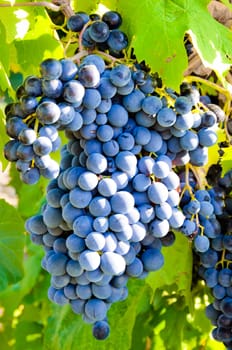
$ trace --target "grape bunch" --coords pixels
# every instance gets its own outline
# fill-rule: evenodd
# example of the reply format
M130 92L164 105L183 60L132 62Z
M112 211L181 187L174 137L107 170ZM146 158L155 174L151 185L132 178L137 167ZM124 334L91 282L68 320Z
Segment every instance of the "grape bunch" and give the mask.
M200 264L198 272L199 275L210 289L213 297L213 302L207 306L206 311L207 316L215 327L212 333L214 339L224 343L227 350L232 349L232 297L232 240L231 231L232 233L231 218L232 213L230 193L232 189L232 171L230 170L218 181L218 185L213 187L209 191L204 190L202 200L212 204L214 209L207 223L204 222L204 235L198 235L199 238L207 237L207 243L200 239L195 245L195 250L200 259ZM202 220L205 220L204 215Z
M118 28L122 25L122 17L118 12L114 11L108 11L101 16L97 14L91 14L90 16L87 14L82 12L78 12L67 19L67 27L71 32L78 33L82 32L81 43L85 48L92 49L97 49L103 51L108 51L112 56L117 57L123 57L123 51L128 45L128 38L126 34Z
M41 76L27 78L17 92L18 101L6 107L7 124L5 129L12 139L5 145L5 157L15 163L23 181L29 184L36 183L41 175L49 179L45 203L40 213L26 220L26 228L35 244L42 245L46 252L41 265L51 276L51 285L48 292L49 299L60 305L70 304L74 313L81 314L84 321L93 325L93 335L98 339L105 339L110 333L107 317L107 312L113 303L125 299L128 293L127 284L129 278L144 278L149 272L159 270L165 264L161 247L172 245L176 239L173 230L180 230L189 237L203 225L214 226L211 215L217 201L212 193L208 201L199 190L194 200L185 193L180 199L181 184L179 170L184 165L202 166L208 162L208 148L217 141L217 127L220 115L202 103L199 91L193 85L183 84L179 94L170 89L160 87L155 76L143 64L114 60L108 65L106 56L100 54L109 51L113 58L121 56L128 43L126 35L118 29L122 20L118 13L110 11L101 16L78 13L68 19L67 24L68 29L78 34L83 46L91 51L95 47L101 52L80 55L78 64L67 58L59 60L50 58L43 61L40 67ZM61 160L59 166L50 157L50 153L58 148L60 131L65 133L68 143L61 148ZM195 247L201 253L203 245L205 255L209 246L200 239L211 239L212 234L207 237L199 234L195 239Z

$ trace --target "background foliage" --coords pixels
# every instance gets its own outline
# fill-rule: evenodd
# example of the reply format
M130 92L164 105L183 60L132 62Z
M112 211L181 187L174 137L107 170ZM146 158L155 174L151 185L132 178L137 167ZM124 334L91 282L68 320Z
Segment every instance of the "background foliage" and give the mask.
M82 322L81 318L71 312L69 307L61 307L51 304L47 298L47 290L49 283L49 277L41 268L42 249L31 243L24 229L24 220L38 212L44 200L47 182L41 179L38 185L28 186L21 183L13 166L9 167L2 153L3 146L8 139L4 130L5 120L3 111L6 104L14 99L16 90L26 76L39 73L39 65L42 60L49 57L60 58L64 56L64 48L57 33L58 28L51 21L51 11L41 6L25 6L18 1L0 1L0 41L1 45L0 68L0 168L1 188L0 213L0 329L1 349L6 350L37 350L77 350L93 349L148 350L223 349L221 345L212 340L210 336L211 325L204 315L204 309L211 299L202 282L197 281L193 270L191 243L178 233L175 245L170 248L164 248L165 266L161 271L150 274L146 280L129 282L129 296L127 300L113 305L109 313L109 321L112 329L110 338L100 343L92 337L90 327ZM132 1L120 0L85 1L79 0L72 4L75 11L85 11L89 13L99 11L99 5L104 5L121 13L123 18L123 30L127 33L138 60L145 60L154 72L158 72L166 86L178 89L189 63L185 45L186 35L192 43L204 66L213 71L214 82L231 92L231 86L225 78L230 68L232 53L232 32L213 18L207 8L209 0L136 0ZM221 161L225 171L231 168L231 148L227 150ZM218 150L216 146L211 152L209 165L218 161ZM222 1L230 10L232 6L228 0ZM10 186L5 186L10 177ZM220 138L225 139L224 133Z

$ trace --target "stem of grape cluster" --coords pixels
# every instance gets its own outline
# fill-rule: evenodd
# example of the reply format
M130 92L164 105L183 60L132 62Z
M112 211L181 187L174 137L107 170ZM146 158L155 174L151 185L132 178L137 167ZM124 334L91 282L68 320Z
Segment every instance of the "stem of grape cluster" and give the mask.
M57 12L61 10L61 6L56 5L53 3L45 1L41 1L37 2L27 2L13 3L15 4L8 3L0 4L0 7L25 7L30 6L45 7L50 9L56 12Z

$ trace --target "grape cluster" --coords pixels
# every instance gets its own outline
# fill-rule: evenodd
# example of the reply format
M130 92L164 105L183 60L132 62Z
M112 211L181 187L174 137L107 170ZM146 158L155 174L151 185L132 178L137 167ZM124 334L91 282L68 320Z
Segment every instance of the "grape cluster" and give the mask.
M198 90L189 84L182 84L179 95L172 90L158 87L156 79L143 64L134 63L129 65L119 60L108 66L99 53L88 53L76 64L70 59L45 59L40 66L41 77L28 77L18 91L18 102L6 106L7 134L12 138L5 146L5 155L8 160L14 161L23 181L31 184L37 182L41 174L51 180L47 188L46 203L40 213L27 220L26 227L34 243L44 247L46 253L41 265L51 276L51 285L48 292L49 299L60 305L70 303L73 312L82 315L84 321L93 324L93 335L98 339L105 339L109 334L107 312L112 304L127 297L127 282L129 278L144 278L149 272L159 270L165 262L160 248L174 244L175 236L172 230L181 230L188 236L193 235L200 226L199 217L202 224L210 226L212 210L217 201L211 192L210 200L201 197L200 189L194 200L185 194L180 200L181 183L178 173L179 167L190 163L195 166L207 164L209 147L217 141L216 127L219 120L218 113L202 104ZM121 17L117 12L109 11L101 17L78 12L67 21L68 30L80 33L83 46L90 49L107 50L115 57L120 56L128 41L125 35L118 29L121 24ZM69 142L61 148L61 159L59 167L50 157L50 153L58 147L58 131L64 131ZM198 241L203 237L211 240L213 233L207 236L197 235L194 246L201 252L206 245ZM190 219L195 215L195 221Z
M87 14L82 12L78 12L72 16L67 20L67 27L70 31L79 33L82 32L82 37L81 42L84 47L90 49L97 49L103 51L109 51L110 54L116 57L120 57L123 56L122 52L128 45L128 40L127 36L124 32L119 29L122 23L122 17L118 12L114 11L108 11L101 16L97 14L91 14L90 16Z
M199 218L197 235L194 240L195 250L200 260L200 264L198 272L199 276L205 281L206 285L210 288L214 301L206 307L206 313L207 316L215 327L212 333L214 339L224 343L228 350L232 349L232 256L232 229L231 222L232 210L230 193L232 189L232 172L231 170L222 178L220 178L217 185L208 190L197 190L195 193L195 198L184 204L184 211L189 213L189 209L198 207ZM199 200L200 206L194 203ZM203 214L201 211L203 207ZM207 212L207 218L205 215Z

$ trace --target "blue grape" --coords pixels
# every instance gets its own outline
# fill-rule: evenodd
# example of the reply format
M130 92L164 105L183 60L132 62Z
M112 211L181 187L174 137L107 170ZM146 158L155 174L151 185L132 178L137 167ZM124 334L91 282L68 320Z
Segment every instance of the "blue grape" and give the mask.
M135 114L135 119L138 126L142 126L147 128L153 126L156 122L156 118L154 118L141 110ZM146 143L148 143L147 141Z
M122 274L125 270L126 265L125 262L125 261L122 256L116 253L112 252L104 252L101 256L101 268L105 274L115 276Z
M199 143L199 138L197 134L190 130L187 130L185 134L185 135L180 138L180 144L183 149L188 151L192 151L198 147Z
M101 259L98 253L90 250L84 250L84 251L80 253L79 260L79 262L82 268L88 271L92 271L98 268L100 264Z
M94 321L100 321L105 319L107 311L107 309L106 305L104 301L97 299L93 298L89 300L88 300L85 305L85 312L88 317Z
M144 149L145 151L154 153L160 150L161 147L163 142L161 137L158 132L154 131L156 130L151 130L151 138L149 142L145 145L144 144Z
M62 72L60 78L63 81L68 81L74 79L77 73L78 69L76 64L70 59L61 59L60 62L62 66Z
M60 97L63 91L63 86L62 82L58 79L48 80L43 79L42 82L42 89L43 95L50 98L55 99Z
M161 220L165 220L165 219L169 220L171 218L172 214L172 207L166 202L164 202L160 204L155 206L155 213L156 217L160 219Z
M93 228L93 218L89 215L81 215L74 220L73 225L73 230L74 232L77 236L85 238L92 230Z
M198 133L199 142L202 147L209 147L213 145L217 142L217 135L215 131L213 129L209 128L201 128Z
M92 88L88 88L85 90L85 94L83 100L83 106L86 108L91 109L95 109L100 105L101 101L101 96L98 90Z
M116 95L117 90L116 86L112 84L111 80L107 77L101 77L98 88L97 88L101 95L102 99L107 99L111 98Z
M170 127L176 123L176 115L174 111L171 108L165 107L161 109L160 109L157 115L157 121L159 124L160 125L164 127Z
M29 169L25 172L20 174L20 177L23 182L30 185L36 184L39 181L40 177L40 173L38 169L34 167Z
M118 104L113 104L111 108L108 113L108 120L111 125L115 127L121 127L125 126L128 120L128 113L126 109L122 106Z
M40 136L34 141L33 145L33 149L35 153L39 156L41 156L48 155L52 150L52 143L49 138L48 138L44 136Z
M113 129L110 125L104 124L106 125L99 126L97 130L97 134L96 134L98 139L102 142L106 142L111 140L113 137L114 133Z
M34 233L38 235L41 235L47 232L47 228L43 221L43 217L40 213L40 215L36 215L29 218L26 222L26 228L30 233Z
M150 223L149 230L154 237L159 238L163 237L168 233L169 229L169 223L167 219L162 220L156 219Z
M107 168L107 160L102 154L98 153L92 153L88 156L87 160L86 165L89 170L96 174L100 174L104 172Z
M116 213L125 214L129 212L134 206L135 202L133 197L129 192L125 191L119 191L113 195L110 200L110 202L112 210L113 211Z
M69 301L64 294L63 289L60 289L56 291L54 295L54 299L53 297L54 302L58 304L58 305L62 305L62 306L68 303Z
M29 128L24 128L26 129L21 130L18 136L18 140L24 144L26 145L30 145L33 144L36 139L36 133L33 129Z
M189 113L177 115L175 123L174 122L174 127L177 129L182 130L186 130L191 129L194 123L194 118L192 113L190 111Z
M51 101L43 101L45 102L41 102L36 109L36 114L39 121L43 124L53 124L59 120L60 114L60 110L57 104Z
M117 93L120 95L124 95L122 96L130 94L134 89L134 83L132 79L130 79L130 81L125 85L121 87L118 87L117 89Z
M92 292L91 287L88 283L87 285L77 285L76 289L76 293L79 298L85 300L87 300L91 298L92 296Z
M73 32L80 32L84 26L85 23L81 15L79 14L75 14L71 16L70 16L67 21L67 28Z
M56 140L58 136L58 132L55 126L51 125L45 125L39 129L39 136L41 136L49 138L52 142Z
M117 185L115 181L111 178L104 178L100 180L98 184L98 191L102 196L109 197L114 195L117 191Z
M77 297L75 285L71 284L69 284L65 286L64 289L64 293L65 297L69 299L70 301L78 299L77 298Z
M53 79L57 79L61 76L62 72L62 66L60 62L60 61L50 58L48 58L42 62L40 66L41 74L44 79L52 80Z
M146 97L145 97L142 103L142 108L144 112L150 115L156 115L162 107L162 103L160 99L161 98L159 98L155 96L148 96Z
M90 49L94 49L95 48L95 44L97 44L92 39L89 34L90 30L89 28L85 28L87 29L83 32L82 39L82 45Z
M95 21L90 25L89 30L89 35L94 42L101 43L105 42L108 38L110 34L109 28L107 24L104 22L100 20L96 21Z
M70 191L69 198L70 196L70 202L74 207L82 209L87 207L92 199L92 194L90 191L86 191L76 187Z
M100 196L96 196L90 201L89 206L89 212L95 217L103 216L107 216L109 215L111 211L111 207L110 202L104 197Z
M58 188L55 188L48 191L46 196L47 202L49 205L55 208L59 208L60 206L60 201L64 193L64 191Z
M47 263L47 271L53 275L56 276L60 276L65 274L66 270L66 265L68 260L67 256L61 253L56 253L54 254L48 258Z
M140 174L135 175L132 181L133 189L134 187L135 191L142 192L146 191L151 184L151 179L144 174L138 173Z
M128 225L129 222L127 217L126 216L126 215L118 213L119 214L114 214L109 217L109 225L110 229L116 232L118 232L122 231L125 225Z
M125 65L124 64L120 64L118 65L112 69L109 76L112 83L114 85L117 87L122 87L128 84L131 78L131 72L129 68Z
M87 247L91 250L95 251L99 251L103 249L105 245L105 240L104 235L99 232L94 232L89 233L86 238L85 241Z
M92 332L94 337L99 340L103 340L107 338L109 335L110 331L108 323L106 321L102 320L103 321L98 321L94 324Z
M117 52L125 49L128 45L128 39L126 34L120 30L116 29L112 29L114 30L111 30L109 36L107 40L107 43L109 47L113 52Z
M139 206L138 207L140 215L140 221L143 223L148 223L152 221L154 219L155 215L155 211L153 206L149 204L143 203L145 204L143 204Z
M73 252L78 253L82 252L85 248L85 242L83 238L81 238L74 234L72 234L68 236L66 240L66 246L69 251Z
M143 264L139 258L135 258L133 262L131 264L127 265L126 270L126 274L131 277L138 277L142 274L143 270Z
M119 146L117 141L113 139L109 141L103 143L102 148L103 153L108 157L112 157L116 156L119 152Z
M174 107L175 107L176 112L181 114L185 114L190 112L192 108L192 104L190 102L189 98L185 96L180 96L176 98Z
M96 217L93 221L93 227L95 231L101 232L103 233L107 231L109 226L108 219L109 218L103 217Z
M190 158L191 165L192 164L196 166L204 166L208 161L208 152L206 147L203 147L199 146L194 150L189 152Z
M93 88L97 86L99 84L100 80L100 74L97 68L94 64L84 64L82 65L81 65L78 71L78 78L81 84L86 88ZM93 94L97 96L97 91ZM84 101L88 102L88 98Z
M31 96L37 96L35 97L42 95L41 83L41 79L34 76L29 76L25 79L24 84L24 88L26 93Z
M160 182L153 182L148 188L147 192L149 200L153 203L158 204L160 204L166 201L168 197L168 191L166 186Z
M114 252L117 246L117 239L115 235L116 234L110 233L112 232L107 232L104 234L105 240L105 245L103 249L103 252Z
M135 142L134 138L130 133L126 132L122 133L121 133L117 139L117 141L121 150L132 150L135 144Z
M85 89L83 85L78 81L74 80L69 80L71 81L66 82L64 86L63 94L64 100L75 105L76 107L80 106L83 100L85 92Z
M214 112L210 111L207 111L203 113L201 117L201 126L204 127L211 127L215 125L217 121L217 118Z
M208 250L210 246L210 242L208 238L209 237L199 235L195 238L194 243L195 249L199 252L203 253L207 251Z
M133 230L131 240L133 242L139 242L143 240L146 234L146 227L142 222L138 222L131 225Z
M131 177L135 175L137 168L137 159L135 155L132 152L128 151L121 151L116 155L115 162L117 168L125 172L126 173Z
M224 287L230 287L231 285L231 281L232 273L230 269L228 268L223 268L223 269L219 271L218 276L218 280L220 284Z
M95 54L90 54L84 58L82 62L84 64L92 64L96 66L100 74L102 74L105 70L105 63L103 59L99 56Z
M67 274L65 274L61 276L52 276L51 281L51 285L55 288L59 289L63 288L68 285L70 280L70 276Z
M144 252L142 253L141 258L145 270L148 271L154 271L158 270L163 266L164 262L164 258L160 250L156 249L148 249Z
M146 128L142 126L136 126L133 130L132 134L133 134L136 144L145 145L151 140L151 135L150 131Z
M125 108L126 108L128 112L132 112L134 113L140 111L142 107L142 103L145 97L145 95L138 89L134 89L131 93L123 97L123 104Z
M88 191L92 191L93 189L97 187L98 183L98 178L96 174L89 171L85 171L81 173L78 179L78 184L82 190Z
M187 236L189 236L195 233L196 231L197 233L197 226L195 221L192 221L188 219L185 219L182 226L181 227L181 232L182 232ZM201 243L199 241L199 248L201 247ZM208 237L206 237L205 242L207 238ZM203 242L202 243L203 245Z

